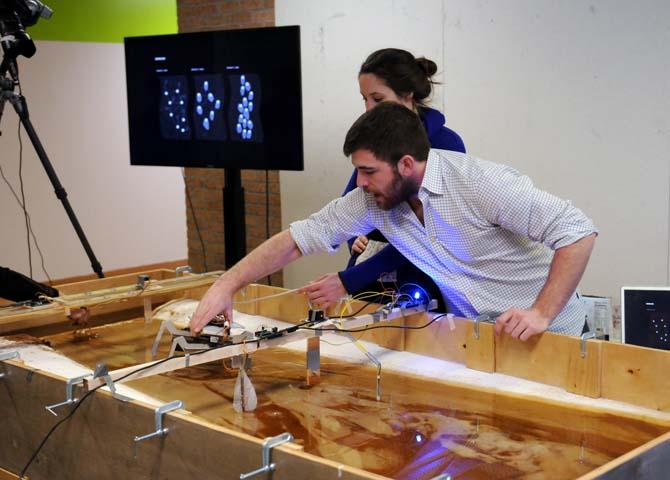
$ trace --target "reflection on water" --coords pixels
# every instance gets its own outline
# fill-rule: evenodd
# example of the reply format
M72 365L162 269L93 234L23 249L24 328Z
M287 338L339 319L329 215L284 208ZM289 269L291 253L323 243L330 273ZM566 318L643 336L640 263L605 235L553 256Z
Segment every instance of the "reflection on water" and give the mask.
M322 383L307 386L304 380L306 370L304 354L277 348L253 353L253 365L246 371L257 390L258 406L254 412L236 413L231 403L237 371L221 362L197 366L131 382L132 387L163 401L184 400L185 408L206 420L263 438L290 431L306 452L389 477L407 479L429 479L446 472L454 479L575 478L659 435L665 429L640 421L601 413L581 412L532 400L522 400L387 372L383 373L382 402L375 401L375 369L322 358ZM55 348L73 359L91 367L104 360L112 370L150 360L150 346L158 326L136 320L90 329L84 334L66 333L45 337ZM165 355L169 348L166 337L159 354Z

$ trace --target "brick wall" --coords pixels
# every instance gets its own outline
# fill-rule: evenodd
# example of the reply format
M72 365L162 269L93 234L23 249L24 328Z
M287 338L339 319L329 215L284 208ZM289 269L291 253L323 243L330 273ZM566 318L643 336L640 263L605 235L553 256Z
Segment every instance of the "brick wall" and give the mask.
M223 170L211 169L187 168L185 172L187 192L191 202L186 197L187 215L188 255L190 265L197 271L205 271L205 257L208 270L225 269L225 253L222 191L225 179ZM180 32L186 32L274 26L274 0L177 0L178 25ZM242 185L245 191L247 252L256 247L269 236L281 230L281 209L278 171L269 171L269 197L266 199L266 171L242 170ZM281 286L283 282L282 272L271 275L272 284ZM269 233L266 226L267 216L266 202L269 198ZM196 221L202 237L201 243L196 227ZM202 242L205 249L203 253Z

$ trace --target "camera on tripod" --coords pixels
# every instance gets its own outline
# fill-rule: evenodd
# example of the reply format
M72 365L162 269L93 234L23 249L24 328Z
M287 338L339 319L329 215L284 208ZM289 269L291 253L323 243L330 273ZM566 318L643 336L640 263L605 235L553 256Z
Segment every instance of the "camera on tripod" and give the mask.
M0 0L0 41L4 53L4 57L0 71L0 76L4 76L5 72L10 71L10 75L16 80L12 67L12 61L20 55L30 58L35 54L36 48L32 39L24 29L35 24L39 18L50 18L53 12L48 6L37 0Z
M21 55L29 58L35 54L36 47L31 37L26 33L25 28L34 24L41 18L50 18L53 12L49 7L37 0L0 0L0 42L4 55L0 68L0 121L1 121L5 103L9 102L14 108L53 186L57 198L61 201L77 235L91 263L93 269L100 279L104 277L101 266L95 255L67 198L67 193L60 182L30 119L27 102L20 89L19 72L16 58ZM19 93L14 91L19 85Z

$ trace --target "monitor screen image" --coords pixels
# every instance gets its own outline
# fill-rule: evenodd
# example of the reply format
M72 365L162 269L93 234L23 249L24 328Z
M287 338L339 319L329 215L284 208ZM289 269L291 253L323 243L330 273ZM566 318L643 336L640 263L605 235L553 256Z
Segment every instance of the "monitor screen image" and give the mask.
M217 31L125 38L125 49L130 149L131 164L240 169L303 170L300 35L298 26L238 30Z
M622 343L630 344L659 349L670 350L670 287L623 287L621 295L622 327Z

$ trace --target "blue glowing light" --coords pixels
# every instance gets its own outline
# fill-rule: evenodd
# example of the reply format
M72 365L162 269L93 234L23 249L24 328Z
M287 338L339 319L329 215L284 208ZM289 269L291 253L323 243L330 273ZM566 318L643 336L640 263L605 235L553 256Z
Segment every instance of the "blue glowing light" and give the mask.
M415 439L417 443L420 443L423 439L422 435L417 433L415 436Z
M419 291L415 291L413 295L414 299L420 299L421 295Z

